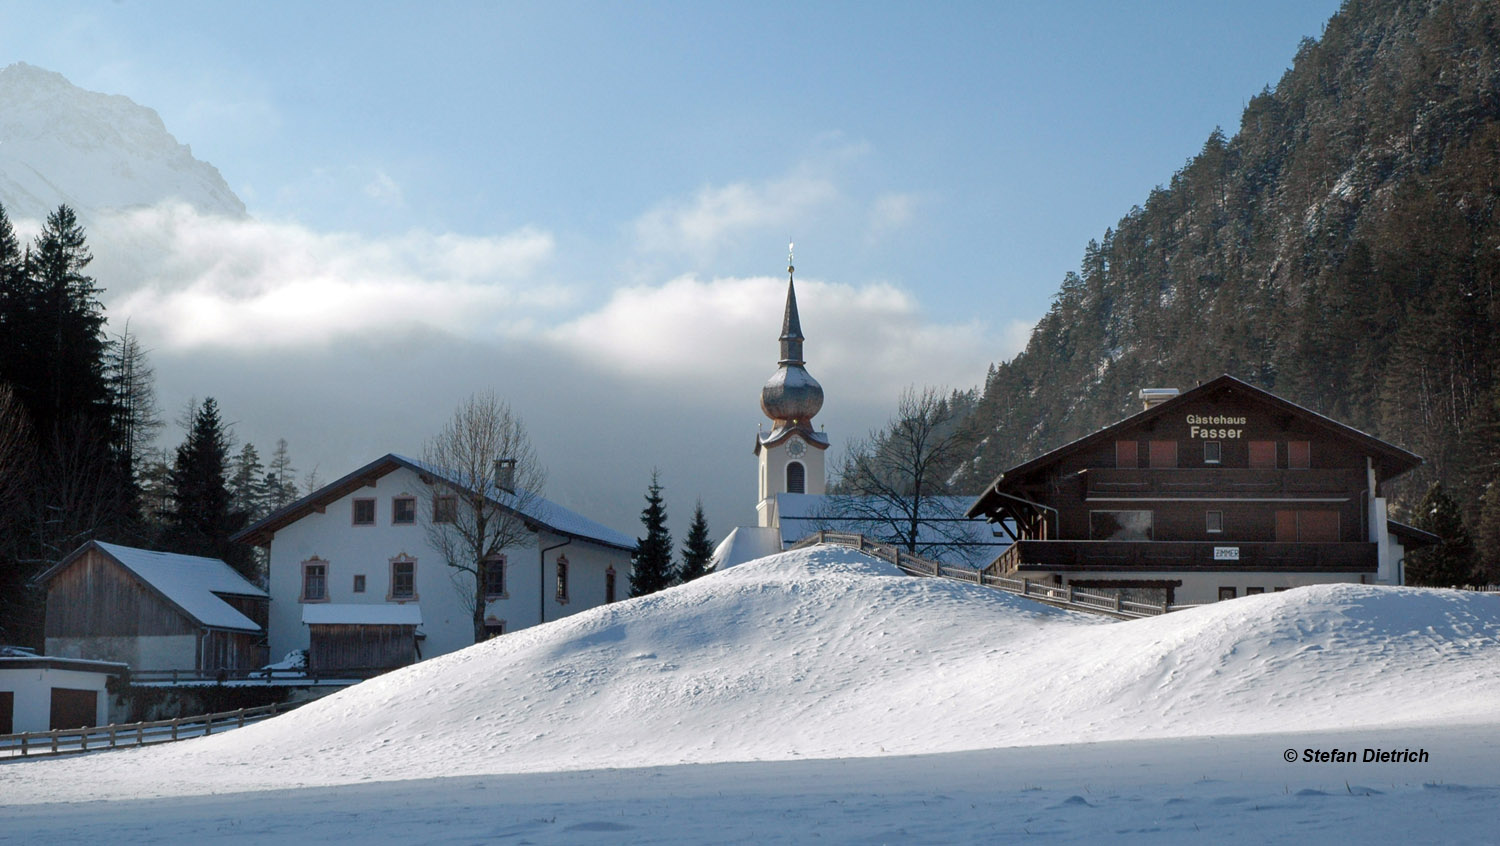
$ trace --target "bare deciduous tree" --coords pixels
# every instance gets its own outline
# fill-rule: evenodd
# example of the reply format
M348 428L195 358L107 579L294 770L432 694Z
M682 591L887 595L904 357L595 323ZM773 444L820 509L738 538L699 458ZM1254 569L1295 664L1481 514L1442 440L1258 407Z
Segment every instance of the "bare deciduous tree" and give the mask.
M445 427L424 446L423 459L433 477L418 511L431 544L443 556L466 609L472 612L476 642L485 639L486 565L509 548L530 541L533 533L525 517L538 504L545 477L520 418L493 393L475 394L459 406Z
M834 496L828 497L816 517L827 526L856 531L886 542L893 543L914 554L942 558L968 558L973 539L970 523L953 503L950 478L963 452L962 417L973 397L960 393L949 397L930 387L922 389L908 388L901 394L896 416L868 437L851 441L842 459L835 466Z

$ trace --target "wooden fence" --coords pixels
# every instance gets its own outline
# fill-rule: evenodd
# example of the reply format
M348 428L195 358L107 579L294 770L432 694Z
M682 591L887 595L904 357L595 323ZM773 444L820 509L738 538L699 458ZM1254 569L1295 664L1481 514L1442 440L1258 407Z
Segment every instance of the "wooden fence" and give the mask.
M147 669L131 671L130 678L133 684L160 683L178 684L182 683L248 681L278 682L291 685L329 681L363 680L399 668L391 666L376 667L347 667L312 669L277 669L273 670L255 669L218 670L178 669L161 670Z
M872 541L860 534L826 531L820 531L804 538L790 548L799 549L825 543L850 547L890 562L906 573L917 576L942 578L972 583L1001 590L1057 607L1094 613L1121 619L1135 619L1156 616L1191 606L1146 603L1124 599L1117 595L1098 594L1021 579L987 575L981 570L949 567L938 562L910 554L891 544Z
M299 702L240 709L212 714L127 724L0 735L0 759L104 750L176 741L234 729L286 712L304 703Z

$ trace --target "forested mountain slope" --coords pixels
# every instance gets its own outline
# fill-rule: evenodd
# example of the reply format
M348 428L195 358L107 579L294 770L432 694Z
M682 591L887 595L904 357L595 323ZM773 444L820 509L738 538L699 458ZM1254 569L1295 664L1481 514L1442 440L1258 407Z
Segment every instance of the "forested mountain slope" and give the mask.
M1280 83L1250 100L1232 139L1215 129L1198 155L1086 249L1079 272L1067 274L1049 312L1017 358L993 368L973 417L975 453L959 474L974 489L1005 468L1137 411L1139 387L1186 387L1227 372L1423 455L1428 461L1397 492L1409 506L1435 477L1455 492L1472 522L1478 519L1484 487L1497 477L1497 375L1500 371L1500 220L1500 5L1491 0L1349 0L1316 40L1305 39Z

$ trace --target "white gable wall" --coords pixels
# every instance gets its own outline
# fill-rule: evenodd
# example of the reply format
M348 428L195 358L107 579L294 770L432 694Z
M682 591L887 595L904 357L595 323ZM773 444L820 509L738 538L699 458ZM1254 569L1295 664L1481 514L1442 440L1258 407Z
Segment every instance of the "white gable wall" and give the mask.
M314 557L327 561L329 603L386 604L390 586L390 560L404 553L416 559L416 592L423 622L418 630L427 636L419 645L424 659L474 644L472 619L453 580L454 572L428 543L421 510L431 507L425 485L414 471L401 466L379 479L373 487L364 487L278 530L271 543L269 561L270 622L269 627L271 659L278 660L290 650L309 648L309 629L302 621L302 563ZM506 597L488 603L486 615L504 623L506 633L536 624L543 609L549 621L604 603L604 570L612 564L617 572L617 599L628 598L629 553L580 540L545 553L545 563L540 562L536 539L525 545L507 549ZM408 495L418 498L418 521L411 525L392 525L392 499ZM375 498L375 526L353 526L353 500ZM569 595L565 603L557 600L555 562L562 555L569 561ZM362 594L352 592L355 574L364 574L367 588ZM567 539L542 533L541 546L551 546Z

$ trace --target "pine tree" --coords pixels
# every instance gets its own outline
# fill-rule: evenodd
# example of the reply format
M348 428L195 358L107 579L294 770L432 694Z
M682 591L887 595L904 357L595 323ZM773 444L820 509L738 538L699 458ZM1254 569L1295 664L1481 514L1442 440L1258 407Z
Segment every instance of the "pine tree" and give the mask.
M167 540L173 551L223 559L253 582L258 577L247 551L229 540L230 535L245 525L245 514L233 510L226 478L229 436L221 420L216 402L212 397L205 399L193 418L187 438L177 451L171 474L172 506L169 514Z
M637 546L632 562L631 597L638 597L657 592L671 585L675 576L672 564L673 555L671 538L666 526L667 517L662 498L658 472L653 469L652 480L646 496L647 505L642 512L641 521L646 528L646 536L638 540Z
M1456 503L1445 491L1440 482L1434 482L1418 505L1413 523L1417 527L1441 537L1443 542L1435 546L1413 550L1407 557L1407 583L1430 586L1458 586L1470 583L1475 575L1475 552L1473 542Z
M714 549L700 499L696 504L694 515L682 548L682 558L678 576L679 583L686 583L707 574L710 568Z
M21 397L31 405L33 421L39 431L48 432L71 417L95 417L109 414L109 393L106 374L106 342L103 332L105 317L95 280L83 272L93 258L87 247L84 231L70 207L63 205L50 215L31 248L31 290L38 330L47 334L30 353L40 358L39 382L31 382L32 397Z
M268 471L264 481L263 499L268 511L273 511L290 503L301 495L296 479L297 472L291 461L287 441L282 438L277 441L276 447L268 466Z
M247 523L254 523L267 513L263 498L265 470L260 460L257 449L252 443L246 442L234 460L232 473L229 483L232 509L245 514Z
M1500 583L1500 476L1491 481L1481 499L1475 533L1478 544L1479 560L1478 573L1480 581L1487 584Z

